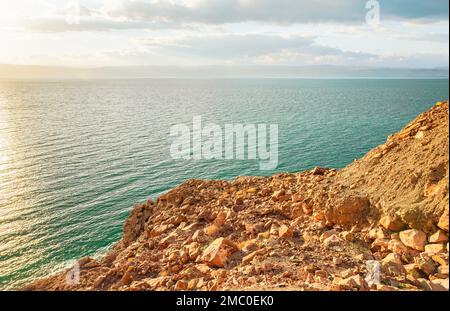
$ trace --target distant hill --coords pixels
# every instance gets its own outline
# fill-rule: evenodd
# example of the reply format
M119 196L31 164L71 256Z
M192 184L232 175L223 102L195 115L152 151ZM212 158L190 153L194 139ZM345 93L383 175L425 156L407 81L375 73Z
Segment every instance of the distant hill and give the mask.
M0 79L109 79L156 78L449 78L449 68L385 68L363 67L325 66L305 66L301 67L283 66L211 66L189 67L148 66L134 67L111 67L83 68L40 66L12 65L0 64Z

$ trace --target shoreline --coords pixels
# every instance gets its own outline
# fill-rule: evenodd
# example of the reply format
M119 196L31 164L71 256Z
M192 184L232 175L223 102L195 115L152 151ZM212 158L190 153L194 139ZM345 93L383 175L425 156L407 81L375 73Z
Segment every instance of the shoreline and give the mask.
M134 207L125 223L123 237L103 259L84 258L79 261L81 272L80 284L66 285L64 273L34 282L23 290L216 290L280 288L286 290L437 290L448 287L448 102L441 102L419 116L398 133L390 136L386 143L374 149L361 159L340 170L320 168L295 174L280 174L270 177L240 177L230 181L213 180L209 181L190 180L157 199ZM364 279L367 272L366 261L381 261L383 282L370 284ZM267 276L266 280L257 279L260 274Z

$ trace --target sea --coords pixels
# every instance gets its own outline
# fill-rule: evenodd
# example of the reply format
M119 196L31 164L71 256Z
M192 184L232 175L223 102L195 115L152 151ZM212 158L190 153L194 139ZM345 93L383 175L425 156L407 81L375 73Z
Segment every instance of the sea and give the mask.
M398 131L419 114L449 96L449 79L212 79L206 80L138 79L127 80L0 81L0 290L17 289L33 280L59 271L71 265L75 259L86 256L100 256L121 238L123 224L131 208L136 204L158 196L189 179L230 179L244 175L268 176L279 172L299 172L316 166L342 168L385 141L389 135ZM220 126L228 124L265 124L278 126L278 165L275 169L261 170L259 161L252 159L176 159L171 152L174 141L170 128L180 124L192 129L195 116Z

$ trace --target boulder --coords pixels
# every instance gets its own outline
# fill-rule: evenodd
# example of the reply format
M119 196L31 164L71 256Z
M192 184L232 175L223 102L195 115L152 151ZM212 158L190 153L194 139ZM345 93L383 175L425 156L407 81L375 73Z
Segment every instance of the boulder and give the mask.
M381 218L380 222L381 226L385 228L387 230L396 232L401 230L404 229L405 225L402 221L397 218L395 218L390 216L386 216L382 218Z
M439 230L433 234L429 237L429 242L432 243L447 243L448 241L448 237L446 233L442 230Z
M449 232L449 210L447 209L441 217L438 223L438 227L447 232Z
M326 216L328 221L331 223L346 226L350 226L365 220L370 206L369 198L355 195L349 195L335 201L333 205L328 207Z
M238 251L239 249L237 245L231 241L227 239L223 238L219 238L210 244L204 251L202 256L202 260L209 265L214 267L218 267L222 268L225 267L231 254Z
M425 246L425 253L432 255L442 253L446 251L446 249L445 245L441 243L442 244L429 244Z
M425 246L427 242L427 235L423 232L419 230L413 229L409 230L407 230L400 232L399 236L404 245L413 249L420 250L418 251L423 251L425 250Z

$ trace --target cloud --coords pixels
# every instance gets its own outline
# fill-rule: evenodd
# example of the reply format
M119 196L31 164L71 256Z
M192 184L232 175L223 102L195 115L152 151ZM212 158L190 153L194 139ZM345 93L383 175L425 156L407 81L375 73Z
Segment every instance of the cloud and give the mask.
M358 62L363 62L374 58L377 56L367 53L346 52L335 48L319 45L315 43L315 38L310 36L296 35L282 36L284 35L260 34L229 34L193 36L185 36L169 40L165 39L146 39L139 41L152 51L176 57L182 57L187 59L194 58L214 60L224 63L231 63L249 64L253 63L262 64L281 64L285 63L294 64L312 64L321 63L340 64L345 61L345 63Z
M200 23L217 24L247 22L255 21L260 22L271 22L283 24L320 22L364 22L367 11L365 5L368 0L348 0L344 1L328 0L318 0L314 1L306 0L195 0L181 2L165 1L123 0L114 8L109 11L109 15L140 20L169 20L181 23ZM385 1L381 1L381 13L384 18L393 19L436 20L448 19L448 0L435 0L431 1L415 0L393 0Z
M93 9L82 6L80 12L80 24L74 24L66 23L67 16L73 13L73 8L67 7L52 15L36 17L27 22L27 28L37 31L50 32L79 31L98 31L128 29L170 29L185 28L187 24L192 26L196 24L219 25L235 23L255 22L285 25L308 23L364 23L367 10L365 5L368 0L348 0L344 1L328 0L195 0L173 1L163 0L118 0L112 4L107 1L101 8ZM415 22L432 22L438 20L448 20L448 0L435 0L431 1L415 0L393 0L385 1L379 0L381 4L381 18L385 20L405 20Z

